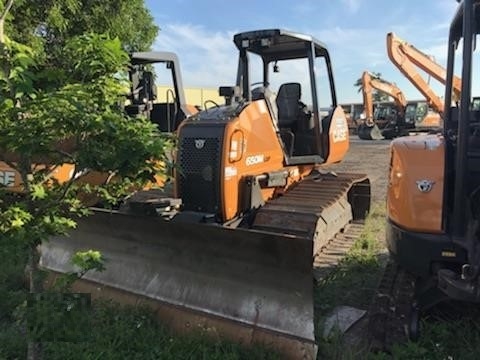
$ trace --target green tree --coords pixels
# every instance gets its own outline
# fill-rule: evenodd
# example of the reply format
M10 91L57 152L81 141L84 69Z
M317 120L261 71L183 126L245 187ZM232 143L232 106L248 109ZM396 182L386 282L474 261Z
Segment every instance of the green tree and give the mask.
M37 293L42 291L39 270L37 247L52 236L64 234L76 226L76 217L88 215L88 210L81 200L82 194L93 193L103 194L112 199L116 197L117 192L126 192L137 186L141 186L163 171L169 142L148 119L129 118L118 105L125 88L125 71L129 59L118 38L113 39L106 35L89 34L66 38L61 50L64 55L63 66L57 73L64 80L56 86L46 87L39 85L46 76L55 76L55 71L43 67L44 53L42 49L28 46L9 39L3 32L4 20L13 1L9 0L0 11L0 160L16 171L21 180L23 190L21 194L13 194L4 187L0 187L0 247L4 241L20 243L28 249L28 272L30 292ZM112 194L112 187L108 185L91 186L77 182L78 175L87 170L105 173L116 179ZM96 252L88 252L77 258L78 265L95 269L102 269ZM72 169L71 175L62 181L55 180L52 174L68 164Z
M12 10L14 17L10 23L9 33L12 34L12 40L26 44L31 45L40 39L44 41L50 54L57 52L52 49L61 49L67 39L87 32L104 33L113 38L118 37L126 51L141 51L148 50L155 39L159 30L149 10L145 7L144 0L16 0Z
M105 34L112 38L119 38L124 50L128 52L149 50L155 39L159 30L149 10L145 7L144 0L16 0L11 11L10 20L6 26L12 40L30 46L38 54L37 67L43 69L43 78L38 78L39 83L35 86L57 86L66 80L62 70L66 71L69 60L63 50L69 39L89 32ZM4 0L0 0L1 4Z
M389 96L386 94L379 91L373 88L372 93L372 97L374 102L378 102L389 101ZM362 90L362 81L361 77L354 82L354 86L358 88L358 89L359 94ZM370 74L373 79L376 79L381 80L381 73L377 72L375 72L370 73Z

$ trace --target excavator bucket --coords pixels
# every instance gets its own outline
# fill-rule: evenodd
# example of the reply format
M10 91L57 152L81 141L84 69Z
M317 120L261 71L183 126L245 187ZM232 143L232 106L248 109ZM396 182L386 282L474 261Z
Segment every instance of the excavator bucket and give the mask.
M80 292L91 292L93 296L112 298L125 303L144 303L153 307L162 320L178 330L199 325L202 329L215 329L222 335L228 334L245 344L260 343L268 344L286 354L291 353L293 358L305 353L306 358L311 358L316 352L314 340L312 272L313 242L310 238L292 235L280 235L265 231L229 228L211 224L196 224L165 220L160 217L139 216L97 209L94 215L79 220L77 228L67 237L57 237L42 246L40 265L55 274L72 271L71 256L77 251L92 249L99 250L107 260L105 271L88 273L73 289Z
M379 140L384 139L384 138L381 131L376 124L370 126L366 124L360 124L358 127L357 132L360 139L365 140Z

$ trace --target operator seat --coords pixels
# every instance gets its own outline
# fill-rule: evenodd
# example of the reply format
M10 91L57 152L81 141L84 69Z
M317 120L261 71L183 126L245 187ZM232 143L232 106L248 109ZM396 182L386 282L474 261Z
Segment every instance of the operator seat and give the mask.
M142 88L140 94L141 94L140 98L142 99L144 98L148 100L146 101L151 101L155 100L157 96L153 73L149 71L145 71L141 80L141 84Z
M301 87L300 83L285 83L280 86L276 100L278 111L278 127L280 131L280 135L284 143L285 149L288 155L289 156L293 156L295 144L295 135L300 114L300 109Z
M278 124L279 128L289 128L293 131L292 126L296 123L299 117L300 112L300 108L299 103L301 96L301 87L300 83L285 83L280 86L276 100L278 111Z

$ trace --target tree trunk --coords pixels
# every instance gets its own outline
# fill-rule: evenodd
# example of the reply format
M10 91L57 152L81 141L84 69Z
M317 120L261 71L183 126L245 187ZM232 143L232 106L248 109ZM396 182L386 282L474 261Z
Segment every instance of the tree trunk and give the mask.
M40 278L39 269L39 261L40 255L36 245L31 245L29 251L29 257L26 271L29 281L29 286L30 294L35 294L43 292L43 286ZM28 339L27 358L29 360L41 360L43 356L42 355L42 347L40 342L37 342L32 339Z
M2 47L5 42L4 33L4 18L0 18L0 44Z
M8 0L3 11L0 15L0 44L4 44L5 42L4 27L5 19L13 4L13 1L15 0Z

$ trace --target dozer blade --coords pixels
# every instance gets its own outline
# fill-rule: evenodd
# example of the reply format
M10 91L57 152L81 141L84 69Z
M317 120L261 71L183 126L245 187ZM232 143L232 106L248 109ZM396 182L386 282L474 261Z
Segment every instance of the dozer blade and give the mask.
M372 127L366 124L360 124L358 127L358 137L363 140L379 140L384 139L384 138L380 130L376 124L375 123Z
M107 261L105 271L89 273L73 287L75 291L91 292L92 296L112 298L120 302L135 303L142 302L153 307L163 322L180 331L190 329L213 329L223 336L234 338L245 344L264 343L278 350L289 358L314 358L316 351L314 340L312 269L313 242L309 238L292 235L280 235L265 231L228 228L216 225L170 222L158 217L147 217L95 209L95 215L79 220L77 229L71 232L69 237L57 237L42 246L40 265L54 273L63 273L73 270L69 260L76 251L90 249L100 250Z

